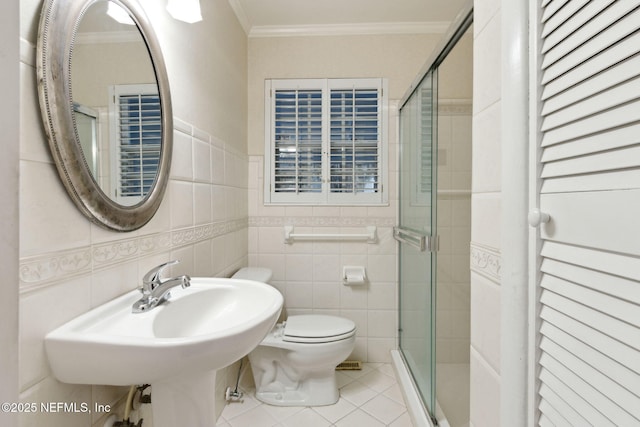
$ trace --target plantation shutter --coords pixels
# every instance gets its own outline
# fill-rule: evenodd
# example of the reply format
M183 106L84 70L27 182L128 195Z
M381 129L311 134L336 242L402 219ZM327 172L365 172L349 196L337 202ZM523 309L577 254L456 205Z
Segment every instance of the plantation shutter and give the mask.
M274 152L274 192L279 193L318 193L322 191L322 90L280 89L275 91Z
M551 221L541 227L539 362L539 405L541 426L640 426L640 2L627 0L543 0L540 18L541 81L540 116L541 188L539 198L540 210L551 215Z
M351 88L347 89L330 89L330 193L375 193L379 191L380 114L379 105L379 88Z
M124 85L115 87L117 159L116 173L117 179L117 197L125 203L129 204L139 201L150 191L155 181L159 167L162 129L161 119L160 98L155 84L148 85Z
M267 175L265 181L265 203L358 205L387 203L383 190L385 149L383 143L386 120L384 109L382 79L303 79L299 80L266 80L265 122Z

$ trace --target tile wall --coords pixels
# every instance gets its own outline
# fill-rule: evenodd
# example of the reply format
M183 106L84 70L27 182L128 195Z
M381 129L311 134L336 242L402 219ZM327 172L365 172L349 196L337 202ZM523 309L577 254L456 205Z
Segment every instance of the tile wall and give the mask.
M438 107L438 182L437 219L440 247L437 255L436 350L436 363L468 363L470 342L470 291L469 246L471 231L471 100L440 100Z
M203 17L212 25L188 26L170 18L161 2L144 3L145 11L153 23L162 47L171 86L175 129L171 176L164 200L154 218L141 229L130 233L111 232L91 223L76 208L67 195L50 156L40 117L35 68L35 45L41 0L20 0L21 25L20 92L19 284L19 389L21 402L94 402L118 408L119 417L127 387L82 386L63 384L53 378L45 354L43 340L46 333L74 317L139 286L142 275L152 267L172 259L179 259L182 263L167 274L188 274L192 276L227 276L248 263L248 215L247 211L248 159L246 152L246 69L246 36L227 1L204 2L202 6ZM105 414L95 413L20 414L20 426L82 427L103 425ZM218 374L217 395L218 412L222 411L224 390L238 372L233 367Z
M475 427L490 426L495 427L500 425L500 303L501 298L500 279L501 257L500 253L501 223L501 88L500 80L501 70L501 19L500 0L474 0L474 79L473 128L473 169L471 268L471 339L470 362L471 382L470 397L470 425Z
M249 125L248 129L249 179L249 265L269 267L274 271L274 284L283 292L287 313L332 313L352 319L357 325L357 344L352 358L370 362L390 362L389 350L396 348L397 323L396 278L396 244L392 236L392 227L396 223L397 197L397 105L442 34L332 35L249 38ZM388 80L389 118L389 206L375 207L354 207L264 206L263 201L264 121L264 80L268 78L314 78L318 77L339 78L383 77ZM297 242L289 245L284 243L284 225L294 225L297 232L330 233L362 233L367 225L378 226L379 244L344 242ZM341 284L342 267L346 265L365 266L369 281L368 286L346 287Z
M389 350L396 348L397 315L396 284L396 243L392 236L392 228L395 222L395 202L385 207L339 207L263 206L263 156L250 156L249 167L249 265L270 268L273 272L272 283L281 291L285 299L285 309L287 315L313 313L331 314L345 317L355 321L357 328L356 348L350 358L370 362L390 362ZM296 233L359 234L365 232L365 226L373 225L377 227L378 242L374 244L362 242L317 242L300 241L289 244L284 242L284 225L294 225ZM342 284L342 270L345 265L365 266L369 283L361 286L346 286ZM390 150L395 152L396 148L394 143Z
M43 338L47 332L76 316L138 286L140 278L149 268L172 259L178 259L182 262L168 274L189 274L193 276L228 276L247 263L246 172L246 156L184 122L177 120L174 151L176 159L165 200L152 222L135 233L117 234L107 232L81 217L67 201L67 197L51 163L34 160L35 153L25 153L21 162L22 186L32 191L24 191L21 203L21 221L23 229L31 231L23 234L20 263L20 377L21 399L26 402L69 401L94 402L116 406L127 390L120 387L75 386L58 383L51 375L43 348ZM23 426L51 425L86 426L98 421L99 414L88 415L68 414L34 416L24 414ZM223 390L227 386L225 373L221 373L218 386ZM77 236L71 243L62 239L63 235ZM55 215L61 209L63 215Z

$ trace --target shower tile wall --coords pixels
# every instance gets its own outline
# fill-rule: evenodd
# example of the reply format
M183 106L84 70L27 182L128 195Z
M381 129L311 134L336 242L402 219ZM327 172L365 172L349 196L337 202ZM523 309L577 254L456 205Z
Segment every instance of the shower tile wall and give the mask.
M469 100L440 100L438 108L438 180L437 225L440 238L440 248L437 255L436 350L436 363L469 363L470 312L470 272L469 267L471 223L471 201L470 197L471 181L471 105Z

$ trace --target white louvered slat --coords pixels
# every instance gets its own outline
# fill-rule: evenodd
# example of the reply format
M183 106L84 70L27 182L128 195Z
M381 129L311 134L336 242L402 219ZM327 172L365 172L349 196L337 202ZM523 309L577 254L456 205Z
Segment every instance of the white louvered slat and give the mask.
M633 372L640 373L640 360L638 360L636 350L629 346L613 338L590 327L589 325L582 323L575 319L550 307L543 307L540 314L541 319L548 324L555 326L565 332L572 335L576 339L586 343L605 356L616 361Z
M542 355L540 361L541 366L548 370L554 376L572 390L573 393L577 393L584 401L584 406L579 409L584 411L586 407L591 406L594 410L602 415L603 420L593 424L597 426L611 424L618 426L632 426L637 425L639 421L609 398L604 390L599 390L593 383L591 378L586 381L570 369L574 366L568 366L545 352Z
M541 52L545 53L555 46L559 43L565 40L578 29L611 4L615 0L591 0L586 2L586 5L579 10L569 19L567 18L563 21L558 21L553 25L549 25L550 22L546 23L541 37L543 41Z
M548 275L544 275L541 285L543 288L590 308L600 311L607 311L611 313L611 317L628 323L636 327L640 327L640 318L637 317L637 304L616 298L597 291L594 291L581 284L577 284ZM640 334L638 337L640 343Z
M542 396L542 400L540 403L540 408L545 415L549 415L549 419L553 421L553 425L562 426L576 426L581 425L585 426L589 424L580 414L545 384L540 387L540 396Z
M548 82L580 65L595 55L608 49L619 41L624 39L636 30L640 14L640 10L635 10L622 18L614 14L601 14L595 22L600 25L584 25L575 36L558 45L546 54L542 64L544 71L543 84Z
M552 413L550 417L556 425L567 425L571 426L586 425L590 424L577 411L557 394L547 385L542 384L539 392L542 398L540 406L541 410L546 414Z
M592 425L600 427L614 427L615 425L612 421L607 418L595 407L586 400L582 393L578 394L573 382L563 380L557 376L542 363L550 357L543 356L545 360L541 360L541 368L539 376L541 382L550 388L577 412L583 415L589 422Z
M547 415L543 414L540 417L539 421L538 423L540 427L555 427L554 423L545 416Z
M545 117L554 112L580 101L591 97L591 94L596 94L613 87L637 76L637 71L640 66L640 56L636 55L629 58L604 71L570 87L566 88L562 91L561 96L551 96L546 99L541 114Z
M552 162L546 162L540 175L544 178L558 177L616 170L620 170L634 167L637 163L637 159L640 155L640 146L636 145L628 148L620 149L613 151L599 152L591 155L565 159Z
M610 46L610 48L586 60L564 74L558 76L552 80L547 77L542 93L542 100L545 100L575 85L592 77L598 73L602 72L637 53L639 48L640 34L636 33Z
M560 412L555 409L548 401L542 399L540 406L545 415L548 419L549 425L559 427L571 427L572 424L563 417ZM540 422L540 425L547 425ZM542 389L541 394L542 396Z
M550 241L546 241L542 248L541 255L545 258L549 258L567 263L585 267L597 271L627 278L636 281L640 281L640 259L635 256L604 252L593 249L577 247Z
M590 118L595 115L603 112L610 108L614 108L621 104L635 100L640 97L640 78L636 78L592 96L587 97L572 104L554 113L549 114L544 117L543 124L541 130L546 131L579 120Z
M611 296L617 298L637 304L640 304L640 289L635 281L616 276L611 275L594 270L591 266L587 267L571 264L564 263L550 258L545 258L541 266L541 271L551 276L560 278L580 284L591 289Z
M622 342L636 350L640 350L640 332L638 328L618 321L603 313L584 306L560 295L547 291L543 291L540 300L543 304L548 306L553 309L563 313L598 331Z
M582 8L590 0L571 0L567 4L545 22L545 32L542 36L543 40L547 34L553 33L557 32L559 27L570 20L574 14ZM544 45L543 46L543 52L545 52Z
M542 186L542 193L574 192L587 191L620 190L638 187L640 182L640 170L626 170L622 171L616 171L609 173L603 173L591 175L582 175L550 179L546 179Z
M592 55L596 51L606 44L597 38L602 36L604 40L613 41L620 40L634 30L632 22L635 17L632 13L637 6L631 1L617 1L604 10L596 18L583 23L586 14L582 13L572 17L565 14L560 18L565 18L562 30L558 36L565 36L551 49L542 48L546 55L542 66L544 70L553 63L564 62L568 65L577 60L581 62ZM617 25L611 26L624 18L629 20L627 26ZM575 54L575 58L566 58L570 54ZM576 3L576 7L580 2L573 1L569 4ZM554 37L550 37L550 44L554 41ZM597 10L589 10L590 14ZM593 46L599 46L595 50Z
M619 420L627 420L636 424L640 423L640 406L636 405L638 396L609 378L597 369L584 362L582 358L575 355L569 352L561 346L555 343L546 337L543 337L540 344L540 348L547 354L551 355L554 359L567 368L573 374L583 381L587 382L604 396L612 402L608 405L613 409L610 414L604 407L603 412L613 420L619 412L618 407L623 408L626 413L620 416Z
M542 22L548 21L551 17L561 9L569 0L552 0L545 8L542 17Z
M629 146L640 143L640 123L636 123L628 126L612 129L605 133L600 133L545 148L541 160L545 164L553 161L606 151Z
M549 338L553 343L562 343L560 345L575 356L580 357L591 366L598 369L606 376L637 396L640 394L640 375L606 355L602 353L595 348L582 342L571 334L564 331L548 322L543 322L540 330L545 338Z
M583 119L564 124L544 133L542 147L553 145L559 143L573 140L577 138L584 137L600 132L604 132L615 127L638 123L638 111L640 111L640 101L636 101L607 110L593 117L587 117Z

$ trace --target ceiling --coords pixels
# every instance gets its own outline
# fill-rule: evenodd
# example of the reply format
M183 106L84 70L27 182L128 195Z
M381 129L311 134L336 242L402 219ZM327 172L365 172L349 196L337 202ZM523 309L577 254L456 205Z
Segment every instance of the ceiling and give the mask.
M298 34L303 31L321 32L326 31L337 33L341 31L352 32L360 30L368 32L402 32L402 28L418 31L443 32L461 9L470 0L228 0L249 36Z

